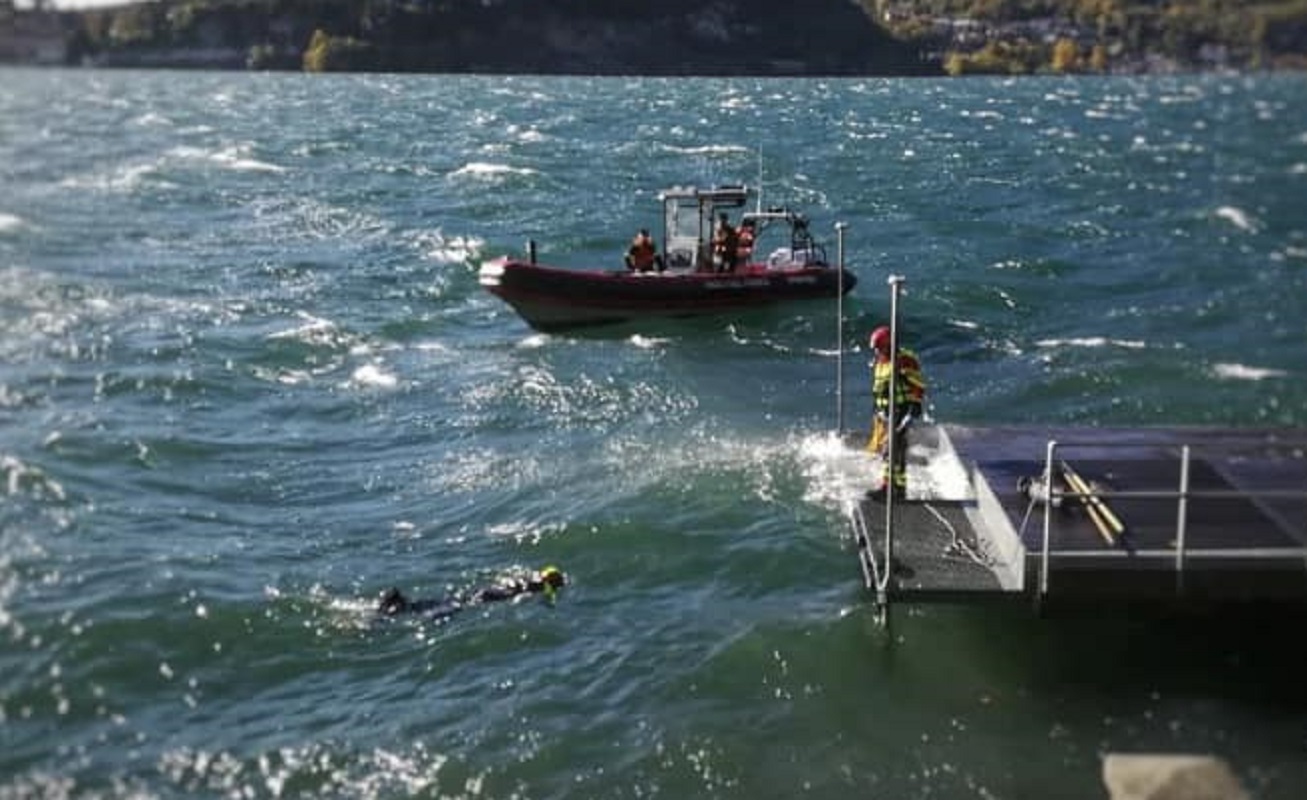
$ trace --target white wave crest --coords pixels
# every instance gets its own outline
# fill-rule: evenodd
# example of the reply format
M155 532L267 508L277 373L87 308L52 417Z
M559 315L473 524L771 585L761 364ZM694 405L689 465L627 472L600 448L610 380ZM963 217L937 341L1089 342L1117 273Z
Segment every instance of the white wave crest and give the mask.
M494 178L509 175L532 175L537 174L537 169L522 167L515 167L503 164L484 162L471 162L450 173L450 177Z
M832 432L804 436L798 443L798 458L803 467L807 483L804 500L817 505L831 507L845 514L850 513L862 494L871 487L878 471L877 464L867 452L849 446Z
M422 352L431 352L448 355L457 351L444 342L436 341L425 341L414 344L413 349Z
M639 334L633 334L629 340L631 344L640 349L646 349L648 350L655 349L665 344L670 340L666 338L652 337L646 336Z
M166 117L155 112L147 112L132 120L131 124L140 127L171 127L173 123Z
M750 148L740 145L711 145L691 146L663 145L662 149L672 153L691 155L719 155L737 153L747 153L752 152Z
M300 237L310 239L324 239L347 236L356 241L391 236L392 224L385 219L348 207L328 204L315 199L302 197L279 197L250 203L259 225L267 230L268 235L280 237Z
M275 332L267 335L269 340L292 339L310 342L334 341L337 326L329 320L312 316L300 311L299 315L301 319L305 320L304 324L282 331Z
M19 392L10 389L6 384L0 383L0 409L11 408L17 408L25 399L25 395Z
M287 171L284 167L271 163L251 158L241 153L240 148L219 151L210 157L212 161L235 171L245 171L279 173Z
M416 245L425 258L444 264L469 262L476 259L484 249L485 243L484 239L472 236L446 236L442 231L433 231L419 234L416 238Z
M399 382L397 376L376 364L368 364L355 369L350 378L349 385L355 387L366 387L384 389L392 389L397 387Z
M1216 218L1226 220L1241 230L1254 233L1260 228L1260 224L1246 212L1236 207L1230 206L1221 206L1212 213Z
M310 371L299 369L271 370L261 367L255 367L251 372L257 379L272 383L288 386L307 385L313 381L313 375Z
M152 768L173 785L206 787L220 783L233 796L287 797L306 781L313 782L316 794L353 797L365 800L396 796L452 796L483 797L478 787L489 782L485 773L473 773L466 780L467 787L452 788L446 767L451 757L431 750L422 741L395 749L376 748L347 763L335 764L336 754L329 745L314 743L279 748L258 756L259 769L244 769L239 755L175 745L160 754ZM338 613L357 617L353 620L329 620L333 625L350 629L364 629L375 605L373 600L330 598L319 590L310 597ZM38 773L24 780L15 796L46 797L69 793L60 780ZM420 643L431 634L419 631L415 633ZM139 796L125 791L107 796ZM321 764L332 764L331 769L323 770Z
M808 483L805 500L820 505L837 508L847 516L860 501L865 491L879 483L884 468L880 458L869 453L855 441L843 439L831 432L802 436L797 446L799 460L803 464ZM934 437L919 437L919 441L910 441L908 452L908 480L910 497L927 499L961 501L973 499L970 479L964 466L951 447L944 445L945 439Z
M489 537L503 539L511 539L516 545L538 545L546 536L563 531L565 526L556 522L548 522L519 520L500 523L487 526L485 532Z
M536 143L545 141L547 137L537 129L532 127L524 128L515 124L506 127L506 133L514 137L518 142L525 143Z
M1262 368L1234 363L1216 363L1211 370L1216 377L1223 379L1257 381L1273 378L1286 377L1287 371L1271 368Z
M0 459L0 473L4 474L7 494L14 497L24 491L38 498L49 497L61 502L66 499L66 493L63 487L39 468L30 466L12 456L2 455Z
M178 146L169 151L168 155L179 160L197 161L215 164L234 171L282 173L286 171L284 167L249 157L251 146L247 144L241 144L219 150L210 150L188 146Z
M0 233L4 233L18 230L26 226L26 221L19 216L3 212L0 212Z
M1111 346L1132 349L1144 349L1147 345L1145 341L1113 339L1106 337L1080 337L1078 338L1056 339L1045 339L1036 341L1036 346L1043 348L1073 347L1094 348Z
M148 178L156 174L159 169L155 163L121 165L111 171L66 177L59 182L60 188L85 189L115 193L129 193L135 190ZM166 182L158 182L160 186L167 187L173 185Z
M536 333L527 336L521 341L516 346L522 349L539 349L549 344L552 338L547 334L541 333Z

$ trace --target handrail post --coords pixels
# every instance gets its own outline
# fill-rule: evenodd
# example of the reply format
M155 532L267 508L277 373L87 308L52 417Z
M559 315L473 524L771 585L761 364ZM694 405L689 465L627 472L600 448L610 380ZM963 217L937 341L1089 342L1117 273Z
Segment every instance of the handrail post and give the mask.
M1186 539L1188 497L1190 489L1190 470L1191 450L1188 444L1182 446L1179 494L1178 500L1175 562L1176 576L1176 593L1178 597L1184 592L1184 566Z
M836 323L837 343L836 407L837 425L837 436L842 439L844 432L844 420L843 357L844 353L843 338L844 311L843 307L844 297L845 231L847 224L841 221L836 223L837 239L837 319Z
M897 333L898 329L898 300L904 278L898 275L890 275L887 281L891 290L890 319L890 373L888 413L886 423L888 429L887 448L885 456L890 461L882 467L883 477L889 477L885 487L885 517L886 541L885 545L886 563L884 583L887 587L893 570L893 544L895 500L893 473L894 467L893 461L896 445L896 407L898 371L897 367L898 349Z
M1046 455L1046 461L1044 470L1045 492L1044 515L1041 550L1039 583L1036 596L1036 608L1041 608L1049 587L1049 574L1051 539L1052 511L1054 500L1054 491L1052 477L1052 466L1054 462L1057 441L1050 439L1047 444Z

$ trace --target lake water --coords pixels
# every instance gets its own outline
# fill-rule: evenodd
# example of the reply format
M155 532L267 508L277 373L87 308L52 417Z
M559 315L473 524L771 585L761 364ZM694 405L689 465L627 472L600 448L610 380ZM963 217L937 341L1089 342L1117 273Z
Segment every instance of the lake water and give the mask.
M1307 779L1307 698L1295 645L1303 621L1269 614L1192 618L1114 611L1077 619L1039 619L1026 606L902 608L890 633L876 627L843 514L871 476L836 440L836 335L843 336L849 425L868 417L865 334L886 317L888 275L905 276L904 335L924 361L936 420L972 424L1307 426L1307 82L1297 75L929 80L637 79L279 75L0 70L0 703L0 797L835 798L1100 798L1103 752L1178 751L1223 755L1258 799L1299 797ZM843 221L848 266L860 277L841 329L825 304L581 336L540 336L477 284L478 262L537 241L544 261L615 268L634 229L658 224L657 191L670 185L760 181L765 201L802 207L831 247ZM552 562L573 579L555 603L488 604L441 622L374 619L373 600L387 585L432 597Z

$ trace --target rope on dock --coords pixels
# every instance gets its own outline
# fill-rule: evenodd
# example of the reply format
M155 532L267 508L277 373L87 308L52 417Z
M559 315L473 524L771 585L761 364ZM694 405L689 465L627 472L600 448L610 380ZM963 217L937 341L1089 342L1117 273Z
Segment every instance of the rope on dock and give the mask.
M990 568L994 567L994 561L979 549L977 545L962 537L944 515L928 502L923 502L923 506L948 530L951 536L951 540L944 550L944 556L960 557L969 560L982 567Z

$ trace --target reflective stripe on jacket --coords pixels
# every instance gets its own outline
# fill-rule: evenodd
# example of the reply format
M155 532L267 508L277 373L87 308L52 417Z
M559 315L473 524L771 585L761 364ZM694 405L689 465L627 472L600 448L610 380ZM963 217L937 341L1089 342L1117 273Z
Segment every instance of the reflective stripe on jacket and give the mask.
M926 383L917 357L913 351L900 347L898 351L899 374L896 384L896 406L912 403L921 404L924 400ZM873 366L873 397L877 411L888 411L891 377L891 364L888 358L878 357Z

